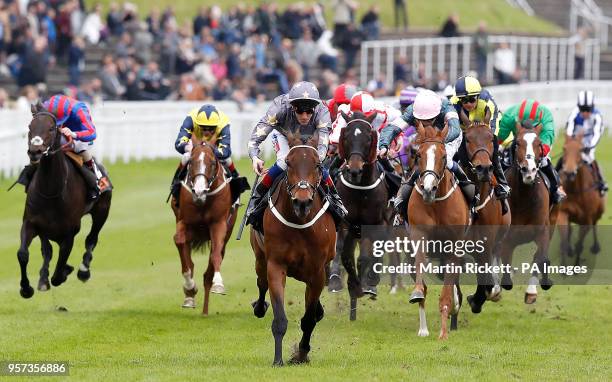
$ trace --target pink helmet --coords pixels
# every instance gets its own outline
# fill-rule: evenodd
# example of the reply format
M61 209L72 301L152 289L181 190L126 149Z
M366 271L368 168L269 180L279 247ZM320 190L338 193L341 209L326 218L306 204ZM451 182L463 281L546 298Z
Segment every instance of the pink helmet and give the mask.
M363 91L358 91L352 96L350 104L351 111L356 112L360 112L368 116L375 112L376 110L374 98L368 93Z
M442 100L437 94L430 90L425 89L419 92L415 98L413 106L413 116L418 119L423 120L427 120L432 119L439 115L441 110Z

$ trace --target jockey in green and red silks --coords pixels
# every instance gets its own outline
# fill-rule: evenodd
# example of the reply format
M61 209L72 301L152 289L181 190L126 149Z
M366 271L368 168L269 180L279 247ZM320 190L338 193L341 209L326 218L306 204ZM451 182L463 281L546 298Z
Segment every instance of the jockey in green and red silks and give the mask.
M510 107L505 111L501 120L498 135L498 142L501 144L511 134L517 137L516 122L522 125L528 122L535 128L541 125L539 136L542 146L542 157L540 163L540 168L549 179L551 183L551 196L554 203L558 203L565 198L565 194L561 187L558 174L552 165L549 155L555 137L554 120L551 112L547 107L532 99L525 99L519 104L514 105ZM513 143L511 151L516 144Z
M309 82L298 82L290 89L289 93L281 95L275 98L266 113L254 127L248 145L249 155L253 163L253 170L260 175L263 171L264 161L259 157L261 152L260 146L269 134L271 136L277 159L265 174L255 189L247 210L248 223L252 224L259 217L253 216L253 212L276 178L286 170L285 158L290 149L285 133L298 134L304 139L317 133L319 137L317 151L321 161L327 156L329 129L331 125L329 110L320 100L318 90L315 85ZM331 211L337 218L341 218L347 213L335 189L327 168L323 167L322 174L322 184L331 197Z

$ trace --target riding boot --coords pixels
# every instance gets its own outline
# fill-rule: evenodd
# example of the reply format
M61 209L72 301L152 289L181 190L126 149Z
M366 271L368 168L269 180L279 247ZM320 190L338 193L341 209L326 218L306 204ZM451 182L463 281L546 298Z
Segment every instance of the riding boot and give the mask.
M29 164L24 167L21 172L16 182L16 183L21 184L25 186L25 190L27 191L29 184L30 183L37 168L37 165Z
M497 185L495 187L494 191L497 199L503 200L508 198L510 194L510 188L505 177L505 175L500 162L499 156L493 156L493 172L495 176L497 181Z
M593 160L591 164L591 166L598 179L598 184L600 193L602 196L608 191L608 187L597 161Z
M84 177L86 181L87 187L87 197L88 201L94 200L99 197L100 191L98 185L99 178L96 173L96 168L94 168L93 159L89 160L91 161L84 162L84 165L80 167L81 172Z
M187 166L183 166L180 162L176 170L173 177L170 188L170 194L174 197L177 208L179 205L179 200L180 194L181 180L185 177L186 173Z
M419 171L415 170L407 181L402 182L402 183L395 198L393 203L395 212L406 222L408 221L408 214L407 207L410 196L415 183L419 175Z
M476 192L477 192L476 188L473 182L469 180L469 179L460 166L455 162L454 162L451 170L454 175L458 181L460 188L466 199L472 208L476 206L479 201L479 197Z
M256 212L259 210L264 210L266 209L258 209L258 206L261 204L262 200L267 193L269 189L263 182L259 182L256 186L249 201L246 212L247 218L246 223L253 225L256 230L259 220Z
M334 179L336 178L339 172L340 167L342 160L338 155L335 155L331 157L328 157L324 160L323 165L326 168L328 168L330 176Z
M325 192L329 197L328 199L330 202L330 212L331 212L335 222L337 231L340 227L340 224L344 221L346 216L348 212L343 203L336 189L334 183L330 181L323 183L323 188Z
M560 186L560 181L559 176L557 172L552 164L548 158L546 158L546 165L540 167L540 170L546 175L550 182L550 191L552 202L553 204L557 204L565 199L566 195Z

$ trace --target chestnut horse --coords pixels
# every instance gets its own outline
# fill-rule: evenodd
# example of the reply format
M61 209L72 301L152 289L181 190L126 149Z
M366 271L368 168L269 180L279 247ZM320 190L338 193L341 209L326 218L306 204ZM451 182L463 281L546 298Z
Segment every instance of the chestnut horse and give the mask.
M594 242L590 250L594 255L600 251L600 247L597 235L597 223L603 214L606 202L605 197L600 194L596 177L591 168L582 158L583 146L582 142L583 134L581 133L573 137L567 137L563 147L562 166L560 173L563 186L567 194L567 199L561 203L557 223L561 237L561 250L564 262L566 256L576 256L575 265L580 265L580 256L582 252L584 239L588 232L592 228ZM579 236L574 248L571 245L571 223L579 224Z
M341 259L348 276L347 282L350 296L350 320L356 320L357 299L375 288L380 278L378 274L373 271L373 265L379 259L372 256L372 238L361 234L361 225L387 225L386 210L388 206L389 192L384 178L385 174L378 166L376 160L378 137L378 133L371 123L375 119L376 113L368 117L359 112L353 113L350 117L341 112L347 124L341 131L338 148L338 153L344 164L336 182L336 186L339 194L348 211L345 222L339 230L336 245L336 252L341 255ZM354 253L358 241L361 252L357 263L360 272L356 271L355 257Z
M33 118L29 126L29 140L28 153L31 163L38 166L27 189L27 195L20 236L21 242L17 255L21 270L20 293L23 298L30 298L34 293L27 276L27 266L29 259L28 247L35 236L40 236L43 261L37 290L44 291L49 290L48 269L52 254L51 240L59 244L59 258L50 284L58 286L65 282L73 267L67 264L74 242L74 238L80 229L82 216L89 213L92 217L92 226L85 242L86 249L77 276L83 283L91 277L90 265L100 232L107 219L111 205L112 191L103 192L93 203L86 201L87 184L83 176L64 152L67 147L62 147L60 130L56 125L56 117L45 110L40 102L32 107Z
M265 300L266 293L269 288L274 317L272 324L272 331L275 342L274 365L279 366L283 365L282 342L287 329L287 319L284 306L284 296L286 277L292 277L306 284L305 299L305 313L301 320L302 338L289 363L299 363L308 362L311 335L317 322L323 318L324 311L319 299L325 284L326 274L325 269L335 255L336 230L332 216L326 212L329 202L324 200L318 191L322 175L322 168L317 151L318 134L315 134L306 145L301 144L302 140L287 134L290 148L286 158L287 168L286 174L271 191L268 208L264 211L263 224L265 237L251 228L250 242L256 257L257 284L259 291L259 297L253 304L253 310L256 317L263 318L269 305Z
M477 227L478 239L488 237L484 245L485 251L474 259L479 264L492 263L496 262L493 255L494 245L504 236L503 228L509 226L511 221L510 210L502 216L502 201L495 198L494 189L493 167L494 141L496 137L488 124L484 123L476 123L464 131L463 145L465 149L467 174L476 185L479 191L480 199L480 204L475 207L477 214L474 223ZM467 299L473 313L480 313L482 306L487 299L497 301L500 293L499 285L495 283L491 274L484 274L478 273L477 278L478 285L474 295L469 295Z
M534 263L542 273L540 284L544 290L548 290L552 285L544 266L549 264L548 253L549 245L559 208L550 204L549 193L539 170L540 162L543 157L543 147L539 137L542 125L533 128L529 126L524 127L517 122L516 127L517 134L511 147L513 160L512 165L505 173L512 192L509 200L512 213L511 231L505 238L501 248L501 260L505 266L511 263L513 251L519 245L535 241L537 249L533 257ZM533 271L525 295L525 303L530 304L535 303L537 296L538 272ZM509 290L513 287L510 273L506 272L502 278L502 288Z
M408 213L409 223L413 240L430 237L427 232L432 228L439 226L466 226L470 224L470 214L468 205L456 181L446 165L448 160L444 143L448 130L448 126L441 130L429 125L425 127L419 122L417 126L417 137L415 143L418 147L417 156L417 165L420 170L420 175L414 190L411 194L408 204ZM444 272L444 283L439 301L439 309L441 317L441 329L439 339L448 339L447 321L451 314L451 329L455 329L460 305L460 291L458 287L458 275L454 272ZM414 289L410 297L410 303L419 303L419 316L420 326L418 336L428 336L429 332L427 327L425 311L425 301L427 289L423 279L421 266L426 263L426 254L420 249L415 256L416 276ZM447 263L460 264L459 259L452 255L450 259L445 259Z
M220 270L226 247L236 220L237 207L232 208L231 193L228 184L229 180L225 176L223 167L215 155L213 146L205 142L201 142L192 136L193 147L188 165L188 171L187 179L183 181L179 197L179 207L176 207L176 202L173 197L171 205L176 219L176 232L174 236L174 241L180 256L182 273L185 281L183 287L185 297L182 307L187 308L195 308L195 302L194 298L197 292L197 286L193 279L194 273L194 265L191 255L192 249L198 250L210 242L211 249L207 268L204 274L204 292L203 314L208 315L209 299L209 293L225 294L225 289L221 275Z

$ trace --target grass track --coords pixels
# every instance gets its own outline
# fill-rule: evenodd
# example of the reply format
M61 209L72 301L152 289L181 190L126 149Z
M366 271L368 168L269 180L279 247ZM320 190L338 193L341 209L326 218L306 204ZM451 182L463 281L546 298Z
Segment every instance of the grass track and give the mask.
M172 212L164 202L169 180L177 163L173 160L109 165L116 187L111 215L94 256L91 281L83 285L73 274L63 286L25 300L19 296L19 270L16 254L24 193L0 191L0 337L0 360L42 361L61 360L70 362L72 379L81 380L275 380L364 380L368 381L453 379L460 380L609 380L612 374L610 349L612 322L612 290L610 286L583 287L556 286L547 292L541 292L534 312L522 304L524 286L505 293L500 304L486 304L482 315L473 315L465 305L460 315L460 330L451 334L449 342L440 342L436 339L439 326L437 307L438 287L432 287L427 307L431 337L417 338L418 319L417 308L407 303L408 292L390 296L381 284L379 301L360 300L358 322L348 323L348 294L322 296L327 315L316 327L312 340L311 365L271 369L273 342L270 330L271 309L262 321L253 317L250 303L256 296L254 259L247 240L231 242L222 270L228 296L212 296L210 317L200 316L202 292L197 295L198 309L181 310L182 298L180 264L172 239L174 228ZM285 338L284 355L288 360L292 346L300 339L299 320L303 313L303 284L289 280L286 298L289 328ZM32 244L29 272L31 283L36 286L41 261L38 239ZM598 156L603 168L612 169L612 139L606 138L599 147ZM74 266L79 263L85 234L81 233L69 262ZM199 254L195 260L199 285L206 258ZM247 162L240 161L241 172L248 175ZM610 224L611 215L608 211L602 223ZM10 181L2 180L0 190L5 190ZM604 248L601 256L609 256L610 248ZM56 311L57 306L67 307L68 312Z

